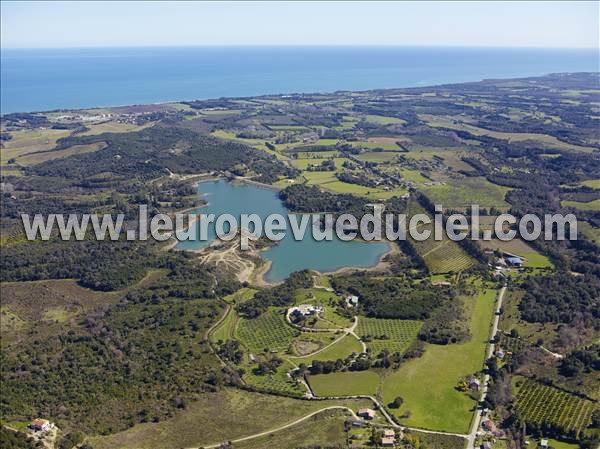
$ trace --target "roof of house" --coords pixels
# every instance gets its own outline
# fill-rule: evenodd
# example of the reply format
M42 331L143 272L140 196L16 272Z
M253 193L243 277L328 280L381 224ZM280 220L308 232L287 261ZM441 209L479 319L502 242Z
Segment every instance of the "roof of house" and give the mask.
M37 418L32 421L31 424L36 425L40 425L49 424L49 421L45 419Z
M32 420L31 424L29 425L33 428L43 428L50 425L50 423L48 420L44 419L37 418L37 419Z
M506 259L509 263L514 264L522 264L524 260L518 257L509 257Z
M493 421L489 420L485 420L482 424L483 427L491 431L495 429L496 427Z
M393 445L395 441L394 437L382 437L381 440L381 444L384 445Z
M395 431L392 429L385 429L383 433L385 437L395 437Z
M365 414L370 415L374 415L375 413L376 412L372 409L368 408L361 408L360 410L359 408L358 414L361 415Z

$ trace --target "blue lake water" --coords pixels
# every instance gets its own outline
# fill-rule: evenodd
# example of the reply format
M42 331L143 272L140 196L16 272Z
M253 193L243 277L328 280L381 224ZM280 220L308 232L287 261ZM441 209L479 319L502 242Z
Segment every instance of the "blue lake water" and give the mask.
M480 80L486 78L502 78L541 75L553 72L599 71L599 56L597 50L549 49L431 48L384 47L175 47L162 48L46 49L42 50L2 49L0 69L2 92L0 106L2 113L50 110L60 108L76 108L125 105L172 101L267 94L348 90L417 86Z
M288 228L286 235L279 243L263 252L261 256L271 261L271 267L266 276L266 281L275 282L283 280L292 272L308 268L324 272L334 271L344 267L359 267L364 268L374 266L389 249L388 242L368 242L359 241L345 242L335 238L330 241L316 241L308 231L303 240L297 241L293 238L292 231ZM232 214L239 222L241 214L258 214L263 220L270 214L281 214L287 216L288 212L279 199L275 191L248 184L227 182L223 180L200 182L199 190L208 202L207 206L194 210L192 213L213 214L217 217L223 214ZM214 226L209 226L208 231L209 241L182 241L177 245L177 249L188 250L204 248L215 238ZM193 232L197 234L197 221L192 226Z

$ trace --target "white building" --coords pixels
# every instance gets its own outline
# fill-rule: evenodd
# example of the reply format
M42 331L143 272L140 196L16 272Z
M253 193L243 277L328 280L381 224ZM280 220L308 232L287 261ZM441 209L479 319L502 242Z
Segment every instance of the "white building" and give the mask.
M346 297L346 303L348 307L355 307L357 306L359 301L359 297L354 295L350 295Z
M308 316L317 314L321 314L323 311L323 306L317 306L310 304L302 304L298 306L289 309L289 315L298 314L304 316Z
M48 420L44 419L37 418L32 421L30 425L30 428L35 431L47 431L51 429L52 425Z

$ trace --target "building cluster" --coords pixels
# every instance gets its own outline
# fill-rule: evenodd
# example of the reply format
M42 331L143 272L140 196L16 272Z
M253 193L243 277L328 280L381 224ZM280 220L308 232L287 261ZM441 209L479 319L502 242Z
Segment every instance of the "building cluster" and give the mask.
M320 315L323 311L323 307L321 306L309 304L303 304L290 308L288 312L292 316L300 316L305 317L313 315Z
M382 437L381 435L380 445L384 447L390 447L395 445L396 441L396 432L392 429L384 429Z

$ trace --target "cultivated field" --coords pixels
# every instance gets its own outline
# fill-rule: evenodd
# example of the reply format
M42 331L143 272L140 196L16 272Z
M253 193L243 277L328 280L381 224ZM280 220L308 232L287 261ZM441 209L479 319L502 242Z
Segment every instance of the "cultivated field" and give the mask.
M529 423L541 427L548 424L561 429L567 434L578 437L589 424L595 407L594 403L558 389L527 379L518 379L516 383L517 397L517 406L524 420Z
M378 354L385 349L391 353L397 352L401 353L405 352L415 340L423 324L421 321L409 320L381 319L360 317L356 332L359 337L369 336L371 340L367 342L367 348L371 350L374 354Z
M58 139L66 137L70 135L72 131L68 130L44 129L34 129L30 130L11 131L12 139L2 143L2 147L0 151L0 161L2 165L6 165L10 159L15 159L18 163L20 158L28 154L40 151L46 151L55 147Z
M106 148L107 144L104 142L93 142L95 143L80 145L74 145L62 150L58 150L30 153L29 153L18 158L17 162L23 166L32 165L51 160L71 156L71 155L82 154L98 151Z
M434 274L452 272L459 272L470 268L475 262L457 243L451 240L442 232L442 240L434 240L433 235L434 224L422 224L417 228L419 232L423 232L427 230L431 231L431 238L420 241L410 239L411 243L415 248L420 257L422 257L430 271ZM417 214L424 214L425 210L419 205L414 202L410 206L410 212L411 216Z
M436 204L440 204L446 209L460 209L468 207L472 205L478 205L483 208L487 208L494 207L501 210L507 209L509 205L505 200L505 195L510 189L492 183L481 177L467 177L459 179L453 179L448 181L444 184L439 185L423 186L422 189L431 200Z
M502 132L490 130L464 123L453 117L434 116L423 114L418 117L427 122L429 126L445 128L468 132L476 136L481 136L483 135L510 142L538 141L548 146L562 150L578 152L594 152L594 148L575 145L564 142L551 135L534 133L516 133Z
M298 336L300 332L287 325L283 313L272 310L270 310L251 320L240 318L236 331L236 335L242 344L248 348L248 350L255 352L261 352L266 349L270 350L283 351L287 350L294 337Z
M580 210L589 211L600 211L600 198L592 201L587 202L569 201L562 201L561 204L564 207L572 207Z
M310 385L314 393L318 396L337 396L360 395L375 395L379 386L380 378L378 374L370 369L366 371L344 372L339 372L310 376Z

